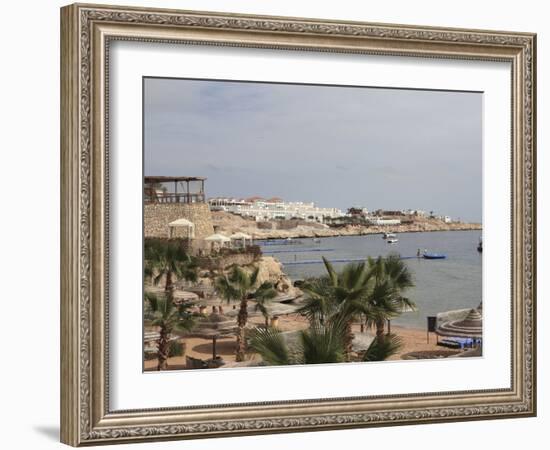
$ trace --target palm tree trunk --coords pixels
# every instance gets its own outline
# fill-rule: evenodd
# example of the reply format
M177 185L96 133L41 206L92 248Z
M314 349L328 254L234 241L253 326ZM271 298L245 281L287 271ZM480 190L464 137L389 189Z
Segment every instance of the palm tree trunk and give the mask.
M237 319L238 331L237 335L236 356L236 361L241 362L245 360L246 346L245 329L247 322L248 317L248 313L247 309L248 303L246 299L242 299L240 305L240 307Z
M376 323L376 337L380 340L384 339L385 321L383 318L382 320L378 320Z
M158 365L157 370L166 370L168 367L167 363L169 348L169 335L168 331L165 327L161 327L159 339L158 344Z
M269 316L266 315L265 318L265 327L266 329L269 328Z
M345 325L344 341L344 349L347 362L348 360L349 362L351 358L352 348L354 336L352 328L352 320L348 320Z
M173 283L172 278L172 273L169 269L166 273L165 290L167 292L171 290L172 288Z

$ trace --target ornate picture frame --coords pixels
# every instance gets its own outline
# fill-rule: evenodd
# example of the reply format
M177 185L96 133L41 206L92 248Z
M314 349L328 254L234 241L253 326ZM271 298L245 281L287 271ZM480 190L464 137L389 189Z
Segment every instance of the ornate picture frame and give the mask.
M230 14L76 4L61 8L61 401L61 441L74 446L170 439L181 439L334 429L532 416L536 414L536 140L536 35L528 33L441 28ZM328 399L298 400L199 407L113 411L109 406L108 263L109 153L108 68L110 44L117 40L293 50L510 62L512 69L512 149L512 213L511 386L507 389Z

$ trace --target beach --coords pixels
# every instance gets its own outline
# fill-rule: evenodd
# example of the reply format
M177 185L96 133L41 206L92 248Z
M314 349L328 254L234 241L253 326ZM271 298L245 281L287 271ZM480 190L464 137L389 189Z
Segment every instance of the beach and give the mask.
M426 351L435 352L455 353L457 352L447 350L443 347L436 345L436 335L430 332L429 341L428 343L426 330L392 325L391 332L395 334L403 339L403 345L397 354L391 356L388 360L402 360L403 356L415 352L422 352ZM185 370L186 356L202 359L207 359L212 357L212 339L190 338L185 338L187 350L184 356L173 357L168 359L168 366L169 370ZM235 337L219 338L216 345L216 351L219 356L222 356L225 361L230 362L235 362ZM281 331L287 331L299 329L306 329L309 324L302 318L298 319L293 314L292 317L280 317L279 322ZM156 359L144 361L144 369L147 371L156 371L157 363ZM264 322L261 317L252 318L250 322L259 325ZM255 361L260 361L259 355L249 353L248 358ZM359 325L354 325L353 329L354 333L360 333Z

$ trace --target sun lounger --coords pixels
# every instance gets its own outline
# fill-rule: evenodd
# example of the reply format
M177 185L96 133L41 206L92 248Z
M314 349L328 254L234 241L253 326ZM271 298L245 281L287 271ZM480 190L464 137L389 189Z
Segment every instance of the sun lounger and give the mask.
M474 342L472 338L461 338L455 337L457 338L446 338L439 341L439 345L441 345L450 348L458 348L463 349L469 347L473 347Z
M440 346L443 346L449 348L459 349L463 348L463 345L461 343L451 339L443 339L438 342L439 347Z

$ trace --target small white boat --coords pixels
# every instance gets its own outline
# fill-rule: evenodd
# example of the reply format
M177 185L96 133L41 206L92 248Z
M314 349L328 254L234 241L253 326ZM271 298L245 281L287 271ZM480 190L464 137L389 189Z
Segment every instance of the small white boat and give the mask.
M393 244L398 242L398 239L396 238L389 238L391 239L387 239L387 243L389 244Z
M384 232L382 238L385 239L391 239L396 238L396 234L387 232Z

